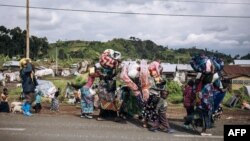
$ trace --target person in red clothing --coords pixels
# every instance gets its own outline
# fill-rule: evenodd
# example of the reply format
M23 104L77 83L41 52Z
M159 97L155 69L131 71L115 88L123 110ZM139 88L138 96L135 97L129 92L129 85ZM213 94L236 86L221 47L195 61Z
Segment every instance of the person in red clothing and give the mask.
M194 112L195 98L196 98L194 88L194 82L193 80L189 80L187 84L184 89L183 93L184 101L184 106L186 110L187 114L187 116L192 114Z

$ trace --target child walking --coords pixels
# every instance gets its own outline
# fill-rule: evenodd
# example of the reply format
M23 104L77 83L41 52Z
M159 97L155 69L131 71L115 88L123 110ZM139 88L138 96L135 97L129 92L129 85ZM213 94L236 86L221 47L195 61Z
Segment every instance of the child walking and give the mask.
M169 93L165 90L163 91L161 91L160 96L158 103L156 107L156 113L158 114L158 118L154 123L153 127L150 128L150 131L155 131L161 128L159 127L162 126L162 131L169 133L174 133L174 130L170 128L169 122L167 118L167 103L166 99L167 99Z
M34 108L36 113L40 113L41 109L42 109L41 102L41 93L42 92L38 91L36 93L35 102L35 106L34 104L33 108L33 110Z
M194 108L196 96L194 90L194 82L193 80L189 80L183 92L184 102L184 107L186 108L187 116L191 115L194 111Z
M50 111L51 110L54 111L59 111L59 103L58 96L60 95L60 91L61 91L59 87L54 96L54 98L52 98L51 107Z

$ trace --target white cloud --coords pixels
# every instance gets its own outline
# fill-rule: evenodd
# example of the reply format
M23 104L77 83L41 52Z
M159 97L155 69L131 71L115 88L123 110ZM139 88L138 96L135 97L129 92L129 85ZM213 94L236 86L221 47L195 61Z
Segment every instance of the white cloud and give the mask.
M153 41L160 45L176 48L184 47L185 48L195 46L198 48L207 48L213 50L218 50L227 53L236 54L240 53L245 55L250 45L250 33L249 29L250 19L210 18L180 17L156 16L134 15L104 14L94 13L57 11L30 9L30 31L32 35L41 36L46 36L50 42L54 42L58 40L92 40L107 41L116 38L128 38L134 36L144 40L148 39ZM48 0L30 1L31 6L49 7L71 9L79 9L103 11L121 11L147 13L183 14L206 15L229 15L250 16L249 7L245 5L215 4L187 3L163 1L145 0L73 0L75 1L61 0L54 1ZM0 24L10 28L18 26L25 30L25 8L17 8L1 7L0 12L0 19L6 19L0 21ZM25 5L25 1L15 0L5 2L0 2L6 4Z
M224 25L211 25L213 26L209 25L211 26L207 26L203 28L204 31L215 32L221 32L229 30L228 29L228 27Z
M244 40L243 45L250 45L250 41L245 41Z

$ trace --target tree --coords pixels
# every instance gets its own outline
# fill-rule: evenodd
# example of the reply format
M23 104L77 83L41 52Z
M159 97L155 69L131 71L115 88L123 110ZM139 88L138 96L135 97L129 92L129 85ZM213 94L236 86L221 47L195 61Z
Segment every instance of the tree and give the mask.
M250 53L249 53L246 55L241 57L241 59L250 59Z
M238 54L236 55L235 55L234 59L240 59L240 55Z
M10 57L15 56L25 56L26 42L26 33L25 29L23 32L19 27L16 27L12 29L7 29L6 27L2 26L0 26L0 54L2 54L6 55ZM31 36L30 39L30 54L31 58L36 58L43 55L44 54L46 54L49 46L47 39L48 38L40 38L35 36Z
M58 58L62 60L67 59L67 55L65 53L63 49L59 49Z

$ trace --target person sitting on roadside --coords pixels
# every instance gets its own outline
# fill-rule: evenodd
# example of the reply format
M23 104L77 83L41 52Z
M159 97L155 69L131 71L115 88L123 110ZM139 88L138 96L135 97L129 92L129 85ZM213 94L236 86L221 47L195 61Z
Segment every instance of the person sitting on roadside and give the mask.
M3 88L3 92L1 93L0 102L0 112L5 112L9 113L10 110L8 102L8 89L7 88Z

